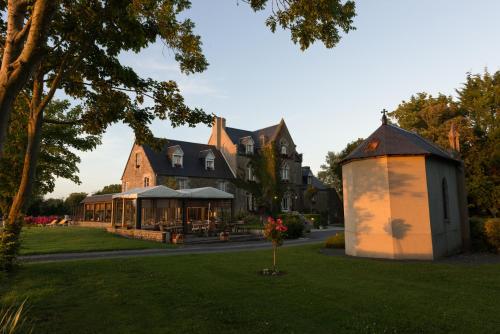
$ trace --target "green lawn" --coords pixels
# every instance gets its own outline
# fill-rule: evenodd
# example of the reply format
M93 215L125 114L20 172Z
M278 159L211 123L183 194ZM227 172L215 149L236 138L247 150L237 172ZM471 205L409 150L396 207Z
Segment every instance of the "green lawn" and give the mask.
M279 249L279 266L289 274L279 277L261 277L256 272L270 263L272 255L269 251L83 261L26 265L13 277L0 283L0 303L7 304L27 298L30 306L29 316L35 327L34 333L496 333L500 327L500 265L458 265L424 262L397 262L328 256L319 253L319 245L310 245Z
M33 227L31 228L24 228L22 234L22 242L21 255L54 253L73 252L100 251L110 250L131 249L166 248L168 245L160 243L126 238L109 233L102 229L79 227Z

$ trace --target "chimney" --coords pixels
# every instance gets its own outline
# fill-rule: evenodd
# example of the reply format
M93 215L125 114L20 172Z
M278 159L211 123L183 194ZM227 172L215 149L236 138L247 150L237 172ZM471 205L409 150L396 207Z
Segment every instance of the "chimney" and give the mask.
M448 136L449 142L451 149L455 151L456 152L460 152L460 147L459 138L460 136L458 131L456 128L455 123L452 123L451 126Z
M225 130L226 124L226 119L221 117L216 116L215 118L215 122L214 126L216 138L216 145L217 149L220 149L222 145L222 140L221 138L222 134L222 130Z

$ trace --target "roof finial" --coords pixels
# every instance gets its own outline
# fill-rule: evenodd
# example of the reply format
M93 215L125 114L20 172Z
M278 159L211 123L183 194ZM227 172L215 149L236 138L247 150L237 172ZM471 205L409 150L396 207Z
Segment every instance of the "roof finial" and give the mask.
M382 123L383 125L387 125L388 122L386 114L387 112L388 111L384 108L381 112L383 114L382 119Z

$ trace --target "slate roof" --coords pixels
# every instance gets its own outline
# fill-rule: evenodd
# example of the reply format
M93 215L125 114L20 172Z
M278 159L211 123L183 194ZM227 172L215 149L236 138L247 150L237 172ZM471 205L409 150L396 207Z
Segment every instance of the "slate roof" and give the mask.
M421 155L432 156L456 162L458 161L449 153L439 147L435 144L427 140L415 133L411 132L390 124L383 124L373 133L341 162L344 164L352 160L381 156L414 155Z
M81 201L80 203L84 204L89 203L94 203L111 202L113 195L115 195L113 192L112 194L108 194L92 195L88 196Z
M255 146L259 146L260 142L260 136L263 135L266 137L266 141L272 139L276 133L278 128L280 124L276 124L269 127L264 128L253 131L239 129L228 127L225 128L226 132L234 144L240 144L240 139L246 137L250 136L254 140Z
M330 188L326 185L315 176L314 175L308 166L304 166L303 168L302 166L302 175L303 185L307 185L308 178L310 172L312 176L312 183L311 185L315 188L321 190L327 189Z
M167 139L167 142L159 153L147 145L142 146L153 170L157 175L168 176L193 177L229 179L235 178L221 152L212 145L180 141ZM172 163L168 156L168 148L179 144L184 154L183 159L183 167L172 167ZM216 169L212 170L205 169L205 160L200 156L201 152L211 150L215 157L214 165Z

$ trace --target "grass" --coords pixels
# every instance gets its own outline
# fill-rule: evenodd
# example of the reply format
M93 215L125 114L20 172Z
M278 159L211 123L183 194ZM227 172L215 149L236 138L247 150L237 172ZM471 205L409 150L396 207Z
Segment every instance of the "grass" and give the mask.
M327 256L319 253L320 245L280 248L278 260L281 269L287 272L286 276L274 277L259 276L256 272L271 263L271 250L235 253L209 254L82 261L25 265L15 276L0 282L0 304L7 305L28 298L29 316L37 333L494 333L500 328L500 265L455 265L426 262L398 262Z
M24 228L21 237L22 238L21 255L45 254L54 253L76 252L99 251L133 249L166 248L167 245L155 242L133 239L129 239L109 233L102 229L79 227L34 227L30 228Z

